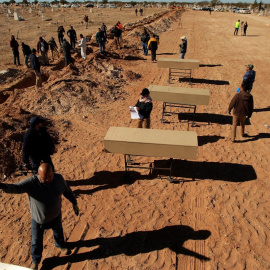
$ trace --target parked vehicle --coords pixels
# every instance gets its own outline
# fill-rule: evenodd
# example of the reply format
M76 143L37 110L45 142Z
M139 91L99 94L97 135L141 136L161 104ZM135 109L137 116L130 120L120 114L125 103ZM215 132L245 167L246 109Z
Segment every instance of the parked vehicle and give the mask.
M100 4L96 6L98 7L96 8L106 8L106 5L102 4Z
M55 4L51 6L54 8L59 8L61 6L59 5Z
M124 8L132 8L132 5L130 4L126 4L125 3Z
M80 4L72 4L71 7L74 8L79 8L80 6Z
M94 8L94 5L92 4L88 3L83 6L89 8Z
M202 10L202 8L198 7L193 7L193 10Z
M112 8L116 8L118 7L114 4L109 4L109 6L107 7Z
M238 11L238 13L245 14L251 14L250 10L247 8L240 8Z

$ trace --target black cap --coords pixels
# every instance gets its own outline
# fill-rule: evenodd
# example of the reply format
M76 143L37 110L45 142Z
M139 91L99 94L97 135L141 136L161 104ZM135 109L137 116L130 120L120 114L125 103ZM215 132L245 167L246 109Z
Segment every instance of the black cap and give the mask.
M30 125L31 127L35 127L37 124L45 122L45 119L37 116L35 116L31 118L30 121Z
M142 96L145 96L150 94L149 90L146 88L144 88L141 93Z

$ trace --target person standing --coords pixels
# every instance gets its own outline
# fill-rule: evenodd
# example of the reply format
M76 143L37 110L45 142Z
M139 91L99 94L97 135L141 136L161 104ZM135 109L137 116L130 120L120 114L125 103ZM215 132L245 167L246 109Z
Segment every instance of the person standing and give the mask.
M145 27L143 34L141 36L142 45L144 54L146 56L148 55L148 51L147 46L148 42L150 39L150 37Z
M250 118L252 115L254 105L253 102L253 97L251 94L247 93L247 88L246 86L243 82L240 89L240 92L235 95L229 104L228 113L231 114L231 110L234 109L233 114L233 119L231 141L235 143L236 132L236 128L239 121L241 125L241 134L243 138L245 135L245 121L246 117Z
M238 31L240 26L240 20L238 20L235 25L235 28L234 35L238 35Z
M17 65L20 65L19 52L19 45L14 36L15 35L11 35L10 46L12 49L13 54L14 58L14 64L15 66L17 62Z
M51 53L52 59L53 62L54 60L54 53L56 53L59 58L59 54L57 48L58 48L56 43L53 37L52 36L48 43Z
M30 56L32 52L30 46L25 44L26 43L22 42L22 50L23 52L25 65L28 67L26 68L30 68L30 65L28 64L29 60L29 56Z
M63 39L65 31L63 26L59 26L57 31L58 33L58 39L60 47L62 47Z
M255 65L249 64L247 65L246 66L246 73L244 75L242 84L243 82L246 86L247 92L250 93L253 87L253 84L255 80L256 74L257 73L253 70L254 66Z
M138 119L138 123L137 127L140 128L150 128L150 115L153 108L153 105L149 90L146 88L144 88L141 93L140 95L141 95L137 102L135 106L142 118L140 119Z
M116 25L116 26L121 32L120 37L119 37L122 41L122 29L123 27L121 22L119 20Z
M75 215L79 216L79 208L74 194L68 184L60 174L53 173L51 165L44 163L38 167L38 173L18 183L12 184L4 183L0 183L0 187L5 193L16 194L28 193L31 217L31 249L32 263L29 269L33 269L37 270L42 257L43 247L43 239L44 231L48 229L52 229L54 238L55 246L61 250L62 254L68 255L72 252L66 246L63 232L62 221L62 193L72 204Z
M135 15L137 16L138 11L137 7L135 10Z
M178 46L180 46L180 59L184 59L187 49L187 38L184 36L181 37L182 43Z
M103 23L102 22L101 31L105 33L104 34L107 40L107 26Z
M119 40L121 35L121 31L117 26L116 24L115 26L112 30L112 32L114 35L114 40L116 47L117 50L119 46L120 50L121 49L120 40Z
M100 50L100 54L104 54L105 52L105 45L106 39L105 35L103 31L101 31L101 28L98 28L98 32L96 34L96 41L99 45Z
M243 29L244 31L244 36L246 36L246 31L248 26L247 21L244 23Z
M51 159L50 155L56 152L55 146L50 136L45 127L44 122L45 124L45 119L35 116L30 119L30 127L26 133L24 137L22 156L26 167L30 168L31 167L36 174L39 166L43 162L50 164L54 171L54 166Z
M65 60L65 65L68 66L71 62L71 50L72 48L70 44L66 39L63 39L62 47Z
M147 49L150 50L151 50L151 56L152 62L156 61L156 52L158 48L159 42L157 38L156 40L156 36L153 34L151 34L151 37L148 43Z
M75 49L75 44L77 40L77 37L76 32L73 28L73 26L70 26L70 28L67 32L68 37L70 38L70 42L71 48Z
M84 18L85 25L86 29L88 29L88 25L89 19L87 15L85 15Z
M140 12L140 16L143 16L143 9L141 7L139 11Z
M41 86L42 88L42 82L40 69L40 65L38 57L36 55L36 49L32 49L32 53L29 58L30 58L30 63L32 70L34 70L36 77L36 87L37 91Z
M78 46L81 47L81 55L84 60L86 60L86 38L82 36L84 35L80 34L81 41L80 39Z
M44 65L48 65L49 63L48 57L47 53L49 49L48 43L41 37L39 37L39 40L37 44L37 50L38 54L40 52L42 56L42 61Z

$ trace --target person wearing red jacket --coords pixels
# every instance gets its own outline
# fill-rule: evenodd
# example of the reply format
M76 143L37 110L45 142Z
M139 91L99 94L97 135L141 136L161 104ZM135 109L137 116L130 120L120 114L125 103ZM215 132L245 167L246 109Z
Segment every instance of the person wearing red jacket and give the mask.
M41 37L39 37L39 40L37 44L37 50L38 54L40 52L42 56L42 60L44 65L48 65L49 64L48 55L47 55L49 48L48 43Z

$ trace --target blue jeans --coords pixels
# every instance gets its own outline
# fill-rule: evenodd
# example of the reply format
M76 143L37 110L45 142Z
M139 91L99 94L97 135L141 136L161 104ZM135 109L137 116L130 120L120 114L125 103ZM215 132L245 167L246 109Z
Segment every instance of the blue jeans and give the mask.
M101 55L102 54L105 52L105 42L99 42L99 47Z
M144 55L148 55L147 43L142 42L143 49Z
M180 53L180 59L184 59L185 55L185 53Z
M53 231L53 234L56 247L61 248L65 246L63 231L61 217L61 212L58 217L57 217L53 220L47 223L43 224L38 224L35 220L31 219L31 233L32 237L31 246L31 254L33 263L37 263L38 264L41 260L43 248L43 238L44 230L46 229L50 229L50 227Z

